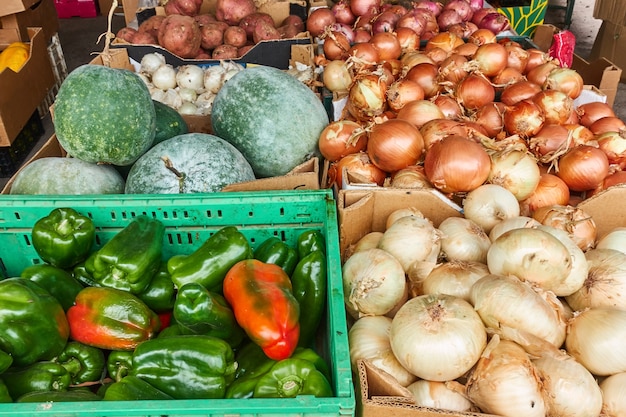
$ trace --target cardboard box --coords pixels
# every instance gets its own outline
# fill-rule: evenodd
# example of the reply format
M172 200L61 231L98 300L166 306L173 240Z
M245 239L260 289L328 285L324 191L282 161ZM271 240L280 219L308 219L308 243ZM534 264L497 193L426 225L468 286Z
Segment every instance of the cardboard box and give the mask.
M626 49L626 25L620 25L605 20L601 25L591 51L590 55L592 59L598 59L605 58L619 68L626 68L626 55L624 52ZM621 72L620 77L621 82L626 82L626 73Z
M498 11L505 15L509 19L511 27L515 33L521 36L532 36L537 26L543 24L544 19L548 4L548 0L530 0L530 4L527 6L511 7L497 7ZM520 3L524 4L528 2L521 0Z
M54 0L41 0L25 11L12 14L0 17L0 28L7 29L14 29L18 31L21 39L28 40L28 27L42 27L45 37L48 41L59 31L59 22L54 4Z
M2 0L0 3L0 16L4 16L24 11L28 9L32 6L36 4L39 0Z
M606 97L606 102L613 106L623 72L621 68L607 52L611 52L614 56L614 51L610 51L608 49L602 51L598 50L594 55L593 49L591 55L596 57L588 61L575 53L572 66L583 78L586 85L592 85L599 89ZM547 51L553 42L553 35L560 30L556 26L544 24L537 27L532 41L542 50ZM595 48L601 35L602 27L596 40ZM626 40L622 46L626 48ZM622 65L626 64L626 56Z
M226 192L245 191L286 190L315 190L320 189L319 182L319 159L313 158L296 167L284 176L267 178L246 182L229 185L222 190ZM67 156L67 152L62 148L54 133L33 156L21 166L19 170L11 177L2 190L0 194L9 194L11 187L16 175L27 165L36 160L46 157L63 157Z
M42 28L29 28L28 33L30 41L30 57L17 74L8 68L0 73L0 146L9 146L24 127L32 114L46 96L54 84L55 80L47 50L47 43ZM13 30L0 29L0 49L4 49L9 43L21 40Z
M619 25L626 25L626 3L622 0L596 0L593 12L593 16L594 18L610 22Z

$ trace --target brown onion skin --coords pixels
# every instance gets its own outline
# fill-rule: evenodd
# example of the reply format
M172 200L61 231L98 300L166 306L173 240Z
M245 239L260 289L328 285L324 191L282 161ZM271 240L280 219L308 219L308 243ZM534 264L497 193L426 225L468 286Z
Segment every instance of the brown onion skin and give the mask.
M616 115L614 111L610 105L606 103L602 102L591 102L582 104L576 107L576 112L579 118L579 123L586 127L590 127L594 122L603 117L615 117Z
M520 215L530 217L538 208L555 205L565 205L569 203L570 199L570 190L566 183L556 175L544 172L541 173L539 182L533 193L529 197L524 200L520 201Z
M608 132L622 132L626 131L626 123L619 118L615 116L608 116L599 119L592 123L589 128L593 134L597 135Z
M566 122L574 108L573 99L566 94L558 90L545 89L535 95L532 99L534 103L538 105L544 115L545 121L547 123L551 123L562 124Z
M500 101L506 105L511 106L516 104L523 100L532 99L534 96L542 91L540 86L530 81L522 80L504 87L500 96Z
M336 185L339 189L343 189L343 177L342 172L344 169L348 172L362 177L379 186L383 186L385 178L387 178L387 173L374 165L366 152L358 152L356 153L347 155L336 162L330 164L328 175L329 186Z
M483 146L459 135L451 135L434 144L426 153L424 161L424 167L426 175L434 187L445 193L452 193L469 192L481 185L487 180L491 166L491 160Z
M505 107L501 102L490 102L478 108L472 117L472 120L484 128L487 136L494 138L498 137L504 131L504 118L503 118Z
M326 28L332 24L336 23L336 19L331 9L327 8L318 8L311 11L311 12L306 21L306 29L313 37L317 37L323 34Z
M417 128L407 121L399 119L390 119L379 124L375 124L369 134L367 145L367 152L373 164L385 172L392 173L411 165L414 165L420 161L424 148L424 142L421 134Z
M609 163L608 158L603 151L595 147L587 145L580 145L571 149L565 154L559 158L557 175L566 183L571 190L581 192L597 188L607 176L609 171Z
M545 123L537 134L529 139L529 149L540 159L552 155L559 150L563 150L566 145L569 134L568 129L561 124ZM567 148L571 148L575 144L572 142Z
M372 35L372 37L370 41L378 51L381 60L399 59L402 52L402 49L399 41L395 34L390 32L380 32Z
M359 123L348 120L337 120L329 123L323 130L320 135L319 142L319 146L320 152L324 158L331 162L335 162L347 155L365 150L367 146L367 135Z
M586 199L593 196L613 186L616 186L626 184L626 171L616 171L616 172L609 174L597 188L590 190L586 192Z
M423 88L426 99L427 98L433 97L441 90L441 86L438 81L438 66L432 63L424 62L411 67L405 75L405 78L415 81Z
M510 135L519 135L523 138L528 138L537 134L543 126L545 119L540 109L535 103L530 100L523 100L511 106L508 106L504 114L504 124L506 132Z
M475 73L471 73L458 83L456 87L455 94L460 103L465 109L474 110L479 108L486 104L495 101L495 89L488 79Z
M420 100L424 99L424 92L422 87L417 82L407 79L401 78L390 85L387 91L387 99L390 109L397 112L407 103L411 101Z
M445 118L444 114L438 106L429 100L424 99L422 100L416 100L405 104L397 113L397 118L407 121L419 129L426 123L431 120Z

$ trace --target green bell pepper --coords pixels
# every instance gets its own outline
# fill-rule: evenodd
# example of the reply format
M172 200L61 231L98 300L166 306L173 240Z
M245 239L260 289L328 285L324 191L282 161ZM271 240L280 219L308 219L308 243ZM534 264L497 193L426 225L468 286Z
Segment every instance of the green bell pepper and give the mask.
M304 232L299 235L297 241L296 247L298 254L299 259L303 259L307 255L312 252L318 250L322 251L325 255L326 247L326 243L324 235L320 231L312 229Z
M90 401L99 401L103 398L91 391L83 388L84 389L74 389L66 391L35 391L23 395L16 400L17 403L63 402Z
M69 341L62 353L53 361L60 364L70 373L72 380L72 385L76 385L88 382L100 381L104 377L105 365L105 358L104 353L101 349L83 344L75 341Z
M201 284L207 289L215 291L220 289L224 278L229 269L240 260L252 258L252 250L246 237L235 226L228 226L222 228L206 240L202 245L189 255L174 255L167 262L168 270L175 285L179 288L188 283L193 282Z
M140 378L162 391L176 399L208 399L223 398L228 384L232 382L237 365L234 359L234 352L228 343L220 339L204 335L184 335L153 339L142 343L135 349L132 360L133 366L130 374Z
M71 384L71 375L62 365L54 362L47 361L43 362L37 362L29 366L22 368L11 368L3 373L0 377L6 385L9 393L12 398L16 399L27 393L35 391L66 391Z
M49 292L53 297L57 299L65 311L73 305L76 295L84 288L82 284L74 278L72 274L61 268L47 264L37 264L26 267L22 271L20 276L36 283Z
M7 353L1 350L0 351L0 374L4 372L6 370L12 365L13 361L13 357Z
M64 348L69 336L69 325L63 308L55 298L37 284L29 280L20 278L8 278L0 282L0 350L13 356L13 366L26 366L40 360L48 360L58 355Z
M173 313L174 318L184 334L203 334L226 340L232 347L237 345L244 339L244 332L238 324L231 308L222 295L207 289L199 283L188 283L180 287L174 304Z
M258 380L254 390L254 398L291 398L300 395L312 395L318 397L331 397L333 392L328 379L316 368L314 364L304 359L296 358L290 358L279 361L273 365L271 369Z
M289 276L293 272L298 260L298 255L297 250L276 237L272 236L261 243L261 244L254 252L254 258L263 262L275 264L281 267Z
M172 310L176 297L176 290L174 284L168 271L166 262L162 262L160 267L156 274L152 278L147 288L143 291L136 295L150 308L157 313L159 313Z
M294 296L299 303L301 311L306 312L300 315L300 337L298 343L299 346L309 346L313 343L316 336L319 325L324 314L327 295L327 266L326 257L321 250L316 250L311 252L299 261L291 277Z
M102 285L95 280L91 274L87 271L85 266L85 262L81 262L75 266L72 270L72 274L74 278L78 281L85 287L102 287Z
M0 379L0 403L10 403L14 402L10 395L8 389L6 385L2 379Z
M122 401L145 400L172 400L171 396L156 388L144 380L135 376L128 375L107 387L104 393L104 401Z
M138 215L129 224L116 234L98 250L92 253L85 262L85 270L99 285L126 291L135 294L143 292L149 285L153 277L159 269L162 259L162 250L165 227L162 222L144 215Z
M117 382L126 376L130 371L132 367L132 359L133 351L111 351L107 357L106 366L107 372L110 378Z
M90 252L95 241L95 226L92 220L71 208L55 208L46 216L37 220L32 229L32 244L39 256L46 262L60 268L69 268L86 259Z

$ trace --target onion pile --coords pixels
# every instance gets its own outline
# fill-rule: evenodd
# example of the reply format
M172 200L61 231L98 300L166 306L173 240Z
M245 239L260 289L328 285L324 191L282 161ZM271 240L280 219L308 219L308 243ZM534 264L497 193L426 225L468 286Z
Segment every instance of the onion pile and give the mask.
M496 202L502 206L499 216L492 216L490 233L466 216L450 217L435 225L415 207L399 207L390 213L383 230L369 233L354 245L354 250L345 254L343 271L346 307L352 318L349 336L353 367L360 360L367 360L372 366L388 373L410 392L416 405L451 411L470 411L505 416L621 416L626 410L626 350L622 344L626 334L626 261L624 228L618 228L597 241L594 222L579 209L568 206L555 206L541 211L533 218L506 211L518 201L511 192L500 186L485 183L472 196L475 206L496 207ZM370 305L382 308L377 314ZM468 205L467 215L475 213ZM355 303L356 291L360 301Z
M581 93L584 82L582 76L538 49L524 49L520 44L479 25L471 34L458 34L453 30L442 28L441 19L469 22L492 20L499 14L493 9L477 9L474 1L454 0L438 8L428 1L416 2L408 11L404 6L383 4L376 0L342 0L329 10L336 22L319 35L326 53L318 60L324 68L324 85L336 98L345 97L345 105L337 121L350 120L362 127L361 145L373 139L373 145L338 147L323 156L330 162L333 173L325 186L343 186L341 170L358 171L357 162L339 162L348 153L361 153L360 161L367 158L377 179L365 181L381 186L390 186L397 173L410 167L422 167L429 184L450 197L460 197L486 183L499 185L514 193L523 215L530 216L538 208L556 204L572 204L626 180L622 170L626 163L626 126L606 103L591 103L576 107L573 102ZM434 15L439 22L435 30L424 16ZM399 127L398 119L408 122L419 131ZM419 189L429 187L421 181L414 181ZM368 37L356 37L356 31L369 33ZM413 29L412 39L407 36L406 27ZM411 19L422 23L409 25ZM326 145L323 136L319 147ZM386 178L380 181L381 170Z

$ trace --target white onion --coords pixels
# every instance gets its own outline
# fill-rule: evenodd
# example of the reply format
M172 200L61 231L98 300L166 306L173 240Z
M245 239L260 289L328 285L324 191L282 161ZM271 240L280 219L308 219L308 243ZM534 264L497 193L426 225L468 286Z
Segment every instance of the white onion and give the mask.
M541 224L534 219L530 217L524 216L517 216L505 219L495 225L492 229L489 234L490 239L493 243L499 236L508 231L513 229L538 226Z
M188 101L184 101L178 108L178 112L182 115L196 115L199 113L198 108L194 103Z
M600 386L603 396L603 400L602 417L622 417L626 415L626 372L621 372L605 378L600 384Z
M589 265L584 252L571 237L566 231L549 226L538 225L537 229L546 231L558 239L569 251L572 265L569 273L565 279L554 290L555 294L562 296L569 296L582 288L584 283L587 279L589 270Z
M418 380L406 387L413 395L416 406L433 408L444 410L464 412L472 410L472 404L466 396L464 386L455 381L450 381L444 382L436 381Z
M399 362L408 370L419 378L435 381L447 381L457 379L473 367L486 345L486 331L479 316L468 302L459 298L442 294L418 296L407 301L398 311L392 321L390 336L392 349Z
M348 337L350 354L350 358L353 368L356 369L357 362L362 359L370 361L373 366L386 372L393 376L401 386L407 386L417 379L416 377L408 371L398 362L391 349L389 332L391 327L392 319L384 316L366 316L359 319L353 324L348 333Z
M510 191L501 186L493 184L483 184L468 193L463 202L464 216L473 221L482 227L485 233L489 233L494 226L502 220L520 215L520 206L518 201L514 194Z
M545 351L541 357L533 360L542 381L544 390L544 398L547 410L547 416L579 417L599 416L602 406L602 392L593 375L570 355L563 351Z
M185 88L193 90L198 93L203 92L204 88L204 71L201 67L191 64L179 66L176 76L177 85L182 88Z
M177 90L183 102L187 101L188 102L195 103L197 99L198 95L196 91L192 89L183 87L178 87Z
M183 103L182 99L179 94L177 90L173 89L168 89L167 91L166 89L162 102L167 105L175 109L178 109Z
M405 216L396 220L383 234L379 242L378 247L386 251L395 257L400 263L404 269L404 271L408 271L410 267L414 262L427 261L435 261L439 255L440 247L440 237L441 233L435 228L430 220L413 216Z
M566 325L562 312L563 308L560 302L554 294L535 288L511 275L500 275L490 274L479 279L470 289L470 296L471 302L487 328L491 331L509 338L511 334L529 334L550 343L556 347L560 347L565 339Z
M568 324L567 336L565 342L566 350L578 361L592 373L599 376L606 376L626 371L626 350L623 343L626 339L626 311L612 308L591 308L575 314Z
M368 315L384 315L394 308L405 294L406 280L403 268L396 258L384 250L373 248L355 253L347 259L342 268L344 296L345 304L348 311L354 318Z
M502 340L496 335L490 341L478 362L467 383L467 393L470 400L484 412L507 417L545 417L546 409L541 387L541 382L537 374L536 368L523 348L512 341Z
M558 295L563 295L557 292L567 278L572 268L572 262L570 252L558 239L546 231L535 228L523 228L511 230L499 236L491 245L487 254L487 265L493 274L507 275L511 274L523 280L531 282L546 290L553 291Z
M473 221L469 219L461 217L448 217L441 222L438 228L442 233L441 242L441 250L442 254L447 260L472 261L486 263L488 249L491 244L489 237L480 226Z
M162 90L166 91L170 89L174 89L177 85L176 78L176 71L171 64L166 64L159 67L152 75L151 80L154 86Z
M206 91L198 96L195 103L199 110L201 114L206 115L211 113L212 106L216 96L216 94Z
M476 281L489 273L487 265L476 261L449 261L437 265L426 277L421 283L422 294L434 294L438 293L450 295L458 297L470 302L470 298L469 294L472 286Z
M166 64L165 58L162 54L158 53L148 53L143 56L140 63L140 72L146 74L151 75L161 66Z
M418 209L414 207L406 207L397 209L390 213L388 217L387 217L385 229L388 229L394 222L400 218L407 216L414 216L420 218L424 218L423 213Z
M626 310L626 254L617 250L611 249L590 249L585 254L588 265L588 274L583 284L580 289L566 298L569 305L575 310L583 310L590 307L611 307Z
M538 163L535 157L525 150L506 150L496 152L491 155L491 168L488 180L491 184L499 185L510 191L514 195L519 202L528 197L535 191L540 179L540 172Z
M204 88L209 92L216 94L221 88L225 82L225 78L226 70L223 66L215 65L207 68L204 73Z
M377 248L381 238L382 238L383 232L370 232L357 241L357 242L351 249L352 253L357 252L364 250L373 248Z
M598 240L595 248L600 249L613 249L621 251L626 253L626 227L618 227L613 229L605 235Z

